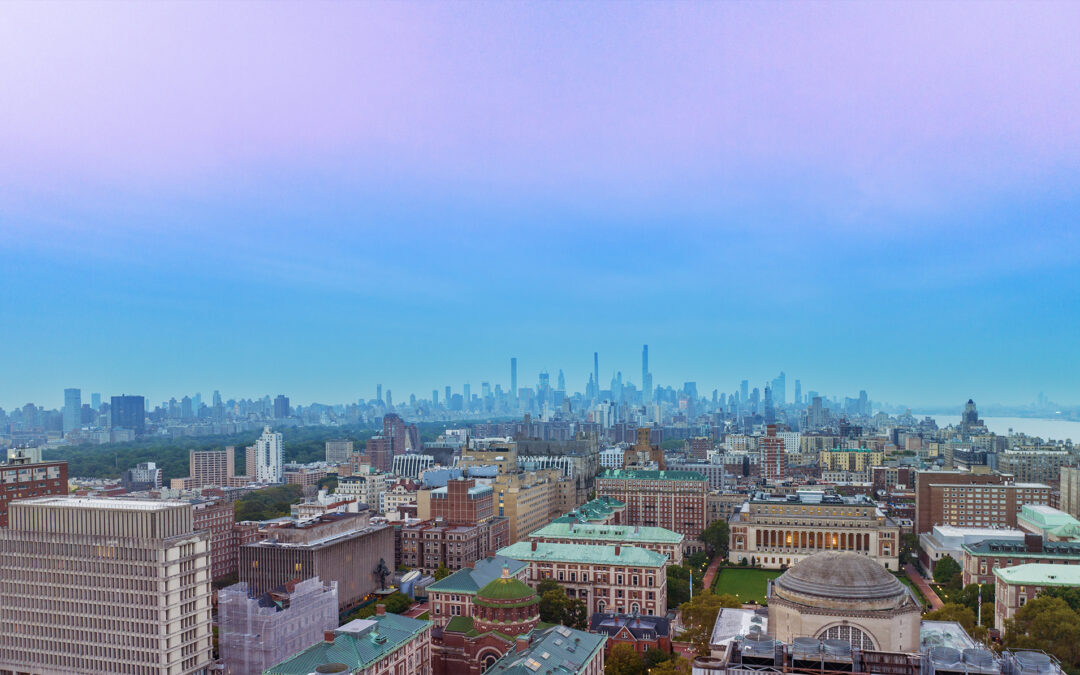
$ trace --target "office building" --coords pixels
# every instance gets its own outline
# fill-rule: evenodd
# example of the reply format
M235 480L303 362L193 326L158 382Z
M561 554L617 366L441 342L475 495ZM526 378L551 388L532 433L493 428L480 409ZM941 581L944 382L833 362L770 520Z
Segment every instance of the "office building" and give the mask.
M203 674L212 666L211 595L207 533L195 531L190 503L125 499L94 499L52 496L20 501L11 505L9 528L0 533L0 662L6 671L52 675L77 672L175 675Z
M729 522L730 533L729 562L734 564L747 563L773 569L791 566L806 558L824 551L852 551L868 557L886 569L895 571L899 569L900 528L884 514L876 504L865 496L847 497L806 490L793 495L776 496L756 493Z
M1017 514L1024 504L1050 504L1051 489L1046 484L1016 483L1011 475L993 474L976 474L958 471L917 471L915 477L916 505L916 534L930 531L935 524L945 524L966 527L1017 527Z
M111 397L110 410L110 427L114 429L125 429L133 431L136 436L142 436L145 432L145 422L146 414L144 397L138 396L121 395Z
M433 455L409 453L394 456L392 463L392 472L394 475L413 479L418 479L421 473L427 469L435 466L435 459Z
M379 605L375 615L367 619L356 619L325 633L323 639L299 653L265 670L263 675L310 675L314 673L356 673L364 675L431 675L431 622L387 613L383 605Z
M254 481L261 483L281 483L283 479L283 435L279 432L272 432L268 425L255 443Z
M610 470L597 477L597 496L613 498L627 505L622 519L624 524L660 527L685 535L687 548L697 547L696 538L706 527L708 481L704 475L691 471Z
M1014 617L1016 611L1030 600L1035 599L1044 589L1061 587L1072 588L1080 587L1080 566L1038 563L1029 563L1009 567L992 569L995 579L994 612L994 625L997 630L1004 631L1006 622Z
M76 388L69 388L64 390L64 406L62 416L62 431L65 436L70 432L80 429L82 425L81 419L82 415L81 390Z
M68 495L68 462L56 461L41 462L39 452L36 457L22 450L9 453L7 462L0 464L0 529L8 526L10 503L15 500L54 495Z
M297 577L306 578L317 576L325 582L337 582L339 610L343 610L354 606L380 587L382 581L376 571L381 563L389 569L393 567L395 554L393 528L386 525L368 525L368 514L334 513L303 522L292 521L269 529L266 539L239 547L239 580L247 583L254 593L263 593L278 587Z
M1059 506L1061 510L1075 517L1080 518L1080 467L1072 466L1074 467L1062 467L1060 471L1060 497Z
M219 652L227 675L260 675L268 668L298 653L324 639L326 631L331 631L338 626L337 591L334 582L324 584L318 577L290 583L262 594L253 594L244 582L221 589L218 593Z
M819 455L819 464L822 471L840 471L870 475L870 469L884 464L884 451L865 448L854 449L850 448L836 448L834 449L821 451Z
M664 615L667 611L667 579L665 571L668 557L649 550L620 544L587 546L571 544L522 541L500 550L498 555L526 562L529 566L527 581L535 587L542 579L555 579L566 591L569 597L583 600L589 614L607 612Z
M333 439L325 442L325 461L331 465L349 463L354 451L354 446L353 441L345 439Z
M273 402L273 415L275 419L283 419L288 418L291 414L290 399L283 395L278 395Z

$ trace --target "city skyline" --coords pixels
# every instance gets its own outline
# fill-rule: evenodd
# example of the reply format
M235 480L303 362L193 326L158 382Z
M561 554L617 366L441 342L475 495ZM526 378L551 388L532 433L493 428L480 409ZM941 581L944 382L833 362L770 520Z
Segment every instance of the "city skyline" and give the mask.
M617 362L633 381L640 343L650 343L657 383L692 379L715 386L784 369L828 392L874 391L881 400L940 404L965 401L1079 400L1080 250L1076 222L1080 149L1061 140L1080 137L1079 48L1069 27L1080 23L1080 6L944 3L913 13L907 4L658 4L582 5L383 4L144 6L10 4L0 7L0 79L14 104L0 111L0 269L4 269L3 405L52 400L64 386L115 392L198 391L290 392L299 400L350 400L381 382L404 393L471 380L503 381L504 355L518 355L523 383L542 368L563 368L576 390L599 348L605 376Z

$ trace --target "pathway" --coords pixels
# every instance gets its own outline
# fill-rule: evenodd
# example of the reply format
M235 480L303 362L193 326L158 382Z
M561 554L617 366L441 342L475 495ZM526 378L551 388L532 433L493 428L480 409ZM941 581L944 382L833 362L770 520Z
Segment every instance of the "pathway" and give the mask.
M914 565L909 563L903 567L907 575L920 590L926 598L932 610L940 609L944 604L940 598L922 575L920 575Z
M718 556L712 561L707 569L703 578L703 583L704 589L709 590L712 586L713 580L718 572L720 565L724 562L724 558Z

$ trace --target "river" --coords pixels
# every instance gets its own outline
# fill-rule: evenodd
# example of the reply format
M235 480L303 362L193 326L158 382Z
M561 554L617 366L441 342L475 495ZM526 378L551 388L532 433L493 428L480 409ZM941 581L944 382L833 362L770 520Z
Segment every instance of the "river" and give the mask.
M1045 440L1072 440L1080 443L1080 422L1064 420L1050 420L1034 418L1008 417L984 417L983 420L988 429L995 434L1006 435L1011 431L1039 437ZM960 415L929 415L941 428L950 424L957 425L960 421ZM926 414L912 412L916 419L922 419Z

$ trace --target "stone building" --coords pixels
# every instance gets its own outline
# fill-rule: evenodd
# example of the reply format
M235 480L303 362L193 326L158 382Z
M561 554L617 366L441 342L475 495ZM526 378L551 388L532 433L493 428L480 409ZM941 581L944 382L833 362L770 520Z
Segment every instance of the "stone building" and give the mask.
M908 589L881 565L864 555L851 552L826 552L813 555L796 564L770 584L768 596L768 632L775 639L789 645L797 638L842 639L859 649L896 652L911 652L919 649L921 608Z

